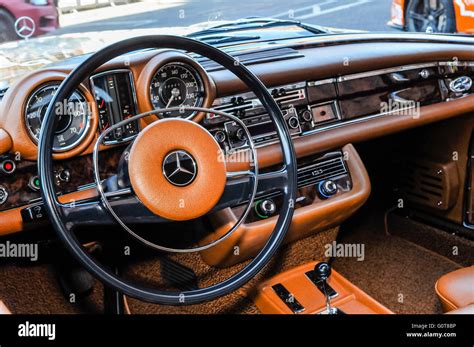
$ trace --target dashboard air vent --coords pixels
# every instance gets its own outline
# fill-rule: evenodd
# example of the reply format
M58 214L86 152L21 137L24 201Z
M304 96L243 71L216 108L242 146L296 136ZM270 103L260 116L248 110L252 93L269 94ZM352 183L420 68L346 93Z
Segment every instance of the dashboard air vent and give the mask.
M348 173L342 157L337 157L312 164L305 166L299 168L297 173L298 181L298 188L299 188L317 183L321 181L336 177Z

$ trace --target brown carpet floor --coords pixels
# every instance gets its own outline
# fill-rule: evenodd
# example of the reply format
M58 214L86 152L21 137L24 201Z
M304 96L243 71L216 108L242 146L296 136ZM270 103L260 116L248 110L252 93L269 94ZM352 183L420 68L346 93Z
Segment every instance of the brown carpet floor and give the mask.
M307 262L324 259L324 245L335 240L338 232L338 228L335 228L284 246L262 272L247 284L244 288L226 296L205 304L178 307L170 306L151 305L134 299L129 299L129 305L132 313L149 314L211 314L216 313L225 314L248 313L258 313L257 309L247 295L251 288L263 280ZM220 269L210 267L201 260L198 254L194 253L173 255L170 258L194 270L198 277L200 287L208 286L224 280L228 278L246 264L239 264L228 268ZM137 277L149 284L153 283L156 287L162 287L161 279L155 275L160 273L160 262L152 260L134 264L129 270L129 276L133 276L137 281Z
M66 314L83 313L102 313L102 302L103 294L102 285L96 281L92 294L85 298L74 303L70 303L62 294L54 271L51 266L46 264L36 265L21 265L5 263L0 263L0 297L14 314L41 314L62 313ZM209 303L191 306L171 307L150 304L132 299L127 299L132 313L143 314L193 313L258 313L256 308L246 295L246 290L257 283L261 279L270 277L278 273L307 262L324 259L324 245L335 240L338 233L338 227L293 243L283 247L270 264L253 280L243 289ZM174 255L170 258L193 269L198 276L200 286L209 285L228 278L245 264L241 264L225 269L218 269L207 266L196 253ZM155 258L136 262L127 269L125 275L133 278L139 282L160 286L160 261Z
M421 246L445 257L464 267L474 265L474 241L465 238L445 231L440 230L434 227L397 214L391 213L387 219L388 233L392 235L397 236Z
M97 282L91 295L84 299L75 299L75 303L70 303L62 294L55 273L50 266L44 264L38 265L28 265L2 264L0 267L0 298L13 313L20 314L63 314L87 312L90 313L97 313L102 312L102 299L103 295L102 286Z
M335 258L333 262L334 268L370 295L396 313L405 314L427 314L442 313L441 307L436 296L434 288L435 283L440 276L461 267L460 265L449 259L403 238L385 233L382 213L378 213L359 222L355 225L348 225L341 233L338 242L347 243L365 243L365 257L364 261L358 261L354 258Z

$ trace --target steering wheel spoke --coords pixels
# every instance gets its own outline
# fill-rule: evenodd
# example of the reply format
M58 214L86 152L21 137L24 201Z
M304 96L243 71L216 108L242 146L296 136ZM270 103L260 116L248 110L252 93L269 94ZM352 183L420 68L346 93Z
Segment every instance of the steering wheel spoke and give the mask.
M65 223L70 231L79 227L118 225L117 222L105 207L102 200L98 197L88 199L57 204L60 209ZM155 224L160 223L167 222L167 220L150 212L136 197L129 188L106 192L105 194L112 209L127 224L144 224L151 223Z

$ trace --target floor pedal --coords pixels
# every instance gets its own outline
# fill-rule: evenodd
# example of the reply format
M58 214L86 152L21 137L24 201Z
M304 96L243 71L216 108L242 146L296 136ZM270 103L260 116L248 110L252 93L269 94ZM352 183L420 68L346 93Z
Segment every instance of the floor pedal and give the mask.
M165 282L167 286L175 288L179 290L194 290L198 289L198 284L197 277L194 271L187 267L168 258L161 258L161 275Z

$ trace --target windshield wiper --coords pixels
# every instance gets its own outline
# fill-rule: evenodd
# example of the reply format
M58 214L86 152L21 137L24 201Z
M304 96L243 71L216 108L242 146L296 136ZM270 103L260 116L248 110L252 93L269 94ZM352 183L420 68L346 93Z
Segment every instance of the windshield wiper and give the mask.
M217 25L204 30L189 34L188 37L200 37L204 35L208 35L225 32L234 31L242 29L252 29L265 28L277 26L285 26L294 25L304 29L312 33L317 34L321 34L328 33L328 31L319 26L307 25L295 20L282 20L269 18L257 17L248 17L241 20L236 21Z

